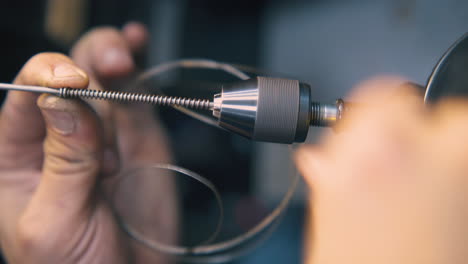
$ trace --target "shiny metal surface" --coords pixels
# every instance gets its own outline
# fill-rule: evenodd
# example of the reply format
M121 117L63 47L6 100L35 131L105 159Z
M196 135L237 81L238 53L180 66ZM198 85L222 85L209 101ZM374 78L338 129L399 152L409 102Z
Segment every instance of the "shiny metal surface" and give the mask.
M8 90L23 91L28 92L43 93L47 93L55 95L59 95L60 91L59 89L52 88L39 86L23 85L10 84L4 83L0 83L0 90Z
M124 102L135 102L166 106L174 105L203 110L212 110L214 116L218 118L218 125L230 131L254 140L288 144L305 141L310 126L331 126L339 120L345 109L343 100L338 100L336 104L327 104L315 103L310 100L312 96L310 86L295 80L265 77L259 77L238 83L223 85L221 93L214 96L213 103L205 99L196 99L166 96L158 95L82 89L60 88L58 89L46 87L8 84L0 84L0 89L54 94L63 98L86 98L102 100L110 100Z
M346 107L345 102L341 99L337 99L335 104L337 108L337 121L341 120L343 116L342 116L345 111L346 111L348 107Z
M223 86L221 93L214 96L213 105L213 116L217 118L219 126L250 139L269 142L290 144L296 142L305 142L310 126L333 126L341 117L345 109L343 100L337 100L335 104L326 104L311 102L312 95L310 86L295 80L264 77L257 77L253 79Z
M337 107L336 104L321 104L320 109L320 117L322 126L329 126L334 125L337 121L339 112Z
M213 115L218 118L218 122L219 126L253 140L288 144L296 142L303 142L306 138L309 127L309 115L310 87L306 85L302 85L298 80L293 80L276 78L264 77L259 76L250 80L223 86L222 92L214 97L213 106Z
M318 103L314 102L310 103L310 122L311 126L315 126L322 127L332 126L338 122L342 117L342 115L345 111L345 104L342 99L338 99L335 104L328 104Z
M259 95L259 92L256 80L250 80L243 83L243 85L224 85L221 94L214 95L213 108L213 116L218 117L218 124L222 127L246 137L251 138L253 134L256 120Z

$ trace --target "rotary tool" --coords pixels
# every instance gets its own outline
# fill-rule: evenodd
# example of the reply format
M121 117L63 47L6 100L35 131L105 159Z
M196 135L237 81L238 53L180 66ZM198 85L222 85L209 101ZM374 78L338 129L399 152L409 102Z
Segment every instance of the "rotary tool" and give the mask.
M220 127L253 140L288 144L305 141L310 126L331 126L343 118L349 108L347 104L341 98L332 103L322 103L314 101L310 85L296 80L258 76L253 78L233 83L222 85L220 93L214 95L213 100L184 98L178 97L137 93L84 89L58 88L0 83L0 89L52 94L64 98L84 98L119 101L126 102L130 101L165 106L181 106L187 108L212 111L212 115L217 119L217 123ZM425 102L432 103L442 98L451 96L464 97L468 96L468 34L465 34L442 56L431 75L426 86Z

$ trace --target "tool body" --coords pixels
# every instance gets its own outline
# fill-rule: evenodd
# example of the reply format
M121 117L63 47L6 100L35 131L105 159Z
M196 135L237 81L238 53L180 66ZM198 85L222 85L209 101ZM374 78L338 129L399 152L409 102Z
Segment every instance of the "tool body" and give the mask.
M211 110L214 117L218 119L219 126L253 140L288 144L305 141L310 125L317 126L330 126L340 119L345 108L342 100L337 100L336 104L320 104L311 100L310 85L293 80L265 77L257 77L248 80L224 85L220 94L215 95L213 101L208 100L136 93L84 89L60 88L7 84L0 83L0 89L52 94L64 98L84 98L125 102L135 102L166 106L175 105L193 109L206 110Z
M84 89L60 88L7 84L0 83L0 89L52 94L64 98L84 98L119 101L124 102L136 102L167 106L180 106L193 109L210 110L220 127L253 140L288 144L305 141L310 126L332 126L346 114L348 104L339 98L335 103L320 103L314 101L310 86L297 80L292 80L260 76L234 83L223 85L219 94L214 95L213 100L186 98L160 95ZM468 34L465 34L444 54L436 66L427 83L425 101L431 103L446 97L468 97L468 41ZM238 70L230 66L223 65L222 69L233 71ZM214 62L210 62L212 66L221 67Z
M296 142L304 142L310 126L330 126L336 123L342 116L345 109L343 100L339 99L333 104L325 104L312 101L311 89L309 85L295 80L264 77L257 77L252 79L223 86L221 93L214 96L213 105L213 114L218 120L218 124L222 127L229 130L254 140L288 144Z

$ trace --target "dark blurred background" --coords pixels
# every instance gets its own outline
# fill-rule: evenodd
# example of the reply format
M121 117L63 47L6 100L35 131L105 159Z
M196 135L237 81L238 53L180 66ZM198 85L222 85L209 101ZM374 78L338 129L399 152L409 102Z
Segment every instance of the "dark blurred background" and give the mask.
M282 76L297 78L312 84L316 99L325 101L344 96L356 83L378 74L399 75L417 83L424 84L434 65L445 50L468 29L468 2L461 0L291 0L242 0L230 1L208 0L131 0L3 0L0 5L0 33L2 37L0 44L0 82L11 82L22 65L34 54L45 51L58 51L67 53L74 42L89 29L101 25L121 26L129 20L141 21L149 26L151 34L151 44L145 59L146 67L174 59L191 57L206 58L254 66ZM177 163L209 178L221 190L226 208L226 222L221 237L228 238L240 233L254 224L278 203L286 191L293 169L288 148L280 145L251 142L240 137L207 126L198 121L170 109L162 111L161 116L169 130ZM277 231L264 243L249 254L231 263L299 263L302 255L303 220L306 197L300 189ZM182 241L197 241L213 228L216 209L212 196L200 186L183 181L179 184L183 202ZM204 71L184 72L175 77L169 88L184 95L203 94L207 92L189 89L203 84L207 86L233 79L226 75ZM314 142L322 130L312 129L307 141Z

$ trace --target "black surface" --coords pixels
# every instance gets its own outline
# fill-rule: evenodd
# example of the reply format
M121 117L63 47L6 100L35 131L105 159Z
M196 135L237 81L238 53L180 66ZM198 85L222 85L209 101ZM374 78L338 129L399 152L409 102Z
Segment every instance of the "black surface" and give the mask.
M436 66L427 84L426 99L427 102L434 102L443 98L452 97L468 97L468 33L467 33L454 43L442 57Z

